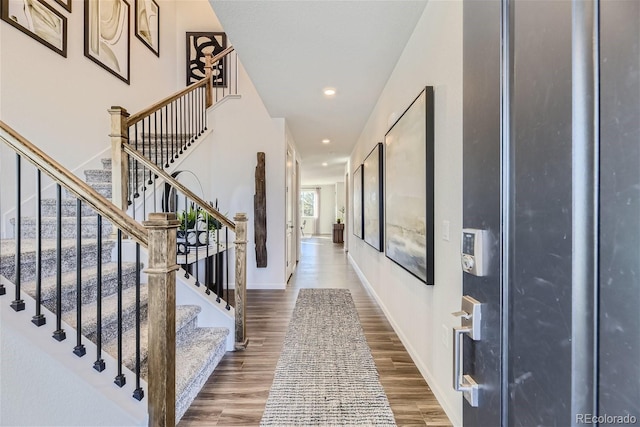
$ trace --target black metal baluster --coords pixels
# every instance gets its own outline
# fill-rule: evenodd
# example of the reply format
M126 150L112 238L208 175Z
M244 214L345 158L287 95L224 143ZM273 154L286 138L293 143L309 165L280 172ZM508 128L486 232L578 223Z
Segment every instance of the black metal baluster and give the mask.
M199 215L199 207L195 206L197 207L194 207L196 215L195 216L194 234L195 236L195 265L194 263L196 280L195 285L200 288L198 263L199 257L198 258L199 252L199 225L198 221Z
M76 321L77 341L73 351L73 353L79 357L85 356L86 350L82 342L82 271L82 226L81 217L82 203L80 199L76 199L76 279Z
M206 244L205 265L205 293L210 296L210 286L212 279L213 272L210 267L209 250L209 224L210 216L207 212L206 217L206 227L207 233L206 240L207 246Z
M138 180L139 170L139 164L137 160L133 160L133 164L135 165L134 172L135 186L133 196L134 200L140 196L139 192L139 188L140 188ZM136 123L135 126L135 148L137 152L138 150L138 123ZM143 147L143 152L144 150L144 145ZM134 205L134 210L135 208L135 203ZM135 219L135 215L134 213L134 217Z
M141 321L140 316L140 269L140 244L136 242L136 320L136 389L134 390L133 397L139 401L144 397L144 392L140 385L141 355L140 325Z
M114 383L120 387L122 387L126 384L126 380L125 376L122 372L122 325L123 321L122 316L122 293L123 289L122 276L122 231L118 228L117 235L117 366L118 371Z
M194 139L193 113L193 91L187 94L189 104L188 111L187 122L189 130L189 145L191 145Z
M56 329L53 334L53 338L59 341L66 340L66 334L62 327L62 191L61 187L58 183L56 186L56 204L57 208L56 219L57 226L56 237Z
M36 169L36 195L37 199L36 214L36 251L35 255L36 279L36 312L31 321L37 326L41 326L46 324L46 318L41 312L41 296L42 274L42 256L42 238L41 233L42 227L41 223L42 215L41 173L40 169Z
M16 311L23 311L25 308L24 300L21 299L21 242L22 238L21 233L21 184L21 158L19 154L16 154L16 176L17 180L16 191L16 208L15 231L16 250L15 257L15 300L11 302L10 306Z
M178 110L176 113L176 125L177 135L179 150L179 155L183 154L183 149L184 149L183 145L182 128L182 119L183 115L182 102L182 98L177 99L178 106Z
M151 117L149 116L145 119L147 122L148 130L147 139L146 143L148 143L148 149L149 153L148 158L151 161L153 161L153 154L151 150ZM147 182L148 185L153 185L152 172L149 168L149 178ZM157 149L155 153L156 158L156 162L155 162L157 165ZM145 198L146 200L146 195Z
M203 107L202 111L203 121L203 130L206 131L207 129L207 115L206 96L206 87L203 87Z
M185 278L189 279L188 263L187 265L189 248L188 233L188 217L189 213L188 208L188 199L185 194L184 223L185 248L187 252L185 255L185 263L184 267L185 273Z
M173 101L170 105L170 112L168 124L170 124L171 149L171 163L174 163L177 155L177 150L175 150L175 128L173 125L174 121L175 109L175 101Z
M226 245L225 249L226 266L225 264L226 272L225 276L226 284L226 298L227 304L225 309L230 310L229 299L229 244L228 227L225 227L225 245Z
M217 297L216 302L220 303L221 299L221 293L220 287L221 289L222 284L217 281L219 276L218 271L218 257L220 257L220 248L219 229L220 228L216 227L216 249L215 260L213 264L213 268L215 281L215 292Z
M169 146L168 123L168 112L169 108L168 105L163 108L164 116L164 121L161 113L161 120L160 124L162 139L163 151L166 150L165 159L165 163L164 167L167 168L169 167L169 149L168 144ZM165 125L167 130L165 131Z
M157 111L153 113L154 121L154 135L155 157L155 165L160 167L161 169L162 165L162 154L160 151L160 162L158 161L159 159L159 155L158 150L159 152L158 139L158 128L157 115ZM150 136L150 143L151 141L151 134ZM156 180L157 179L157 175L155 175Z
M97 313L96 334L97 355L94 364L94 369L101 373L106 368L105 363L101 356L102 354L102 217L99 213L97 216L97 292L96 309Z

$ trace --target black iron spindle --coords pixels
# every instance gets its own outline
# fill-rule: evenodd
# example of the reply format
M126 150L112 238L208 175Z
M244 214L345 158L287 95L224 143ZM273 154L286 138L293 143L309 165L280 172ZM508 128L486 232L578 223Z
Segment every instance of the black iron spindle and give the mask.
M60 184L56 184L56 204L57 208L56 217L57 228L56 233L56 329L53 334L53 338L59 341L66 339L66 334L62 327L62 190Z
M169 107L168 105L163 108L164 115L164 119L161 113L161 120L160 125L162 137L163 150L166 150L165 157L165 163L164 167L167 168L169 167L169 149L168 120L168 115Z
M185 255L185 278L189 279L189 274L187 261L189 249L188 248L189 244L188 235L188 218L189 214L188 207L188 199L186 195L185 194L184 223L185 248L187 248L187 252Z
M134 172L135 186L133 196L134 200L140 196L139 191L139 184L138 180L139 170L139 164L137 160L133 160L133 164L135 165ZM136 123L135 126L135 149L138 150L138 123ZM144 152L144 148L143 146L143 150ZM135 208L135 203L134 206ZM135 219L135 214L134 217Z
M24 300L21 299L21 242L22 238L21 233L21 185L22 187L21 178L21 158L19 154L16 154L16 176L17 180L16 189L16 208L15 231L16 250L15 257L15 300L11 302L10 306L16 311L21 311L25 309L25 305Z
M206 219L206 231L207 229L206 243L207 243L205 251L205 293L210 296L210 286L212 279L213 272L211 268L210 269L209 248L210 244L209 239L209 226L210 216L207 212Z
M175 129L173 125L174 121L175 100L170 105L170 114L169 118L171 126L170 132L171 144L171 163L175 163L175 158L177 155L177 150L175 150Z
M140 315L140 269L140 244L136 242L136 320L136 389L134 390L133 397L140 401L144 396L144 392L140 384L141 360L141 353L140 326L141 322Z
M152 161L153 161L153 154L151 150L151 118L149 115L148 117L144 119L147 121L148 131L146 135L146 142L143 135L143 146L148 144L148 152L149 154L147 158ZM152 176L152 172L149 168L149 177L147 182L148 186L153 184ZM156 151L156 165L157 163L157 149ZM146 200L146 196L144 196L145 198Z
M176 125L177 135L179 150L179 155L183 154L184 146L183 148L182 123L183 111L182 104L183 106L182 97L177 100L178 104L178 110L176 116Z
M74 348L73 352L76 356L81 357L85 355L86 351L85 347L82 343L82 262L82 247L81 243L82 235L82 223L81 218L82 212L82 203L80 199L76 199L76 332L76 345Z
M102 357L102 216L98 213L97 218L97 292L96 309L97 313L96 332L96 339L97 353L96 360L94 363L94 369L101 373L106 368L105 363Z
M197 207L194 207L196 215L194 228L195 244L195 265L194 263L196 282L195 280L195 285L200 288L199 273L198 263L199 257L199 249L200 245L199 228L200 228L198 219L199 215L199 207L195 206Z
M207 116L206 97L206 89L207 88L203 87L202 95L203 99L203 106L202 110L203 122L203 130L206 131L207 129Z
M122 328L123 324L122 313L122 293L123 289L122 276L122 231L118 228L117 235L117 359L118 371L114 381L114 383L120 387L122 387L126 384L126 380L125 376L122 372Z
M157 111L153 113L154 121L154 135L155 157L155 165L161 167L162 167L162 152L159 153L158 136L158 128L157 115ZM151 141L151 134L150 136L150 143ZM156 180L157 179L157 175L155 175ZM160 156L160 163L159 160L159 154ZM151 182L148 183L151 184Z
M46 324L46 318L41 312L41 296L42 274L42 259L41 255L42 251L42 238L41 233L42 227L41 223L42 217L42 198L41 173L40 169L36 169L36 195L37 199L36 214L36 251L35 255L36 279L36 312L31 321L37 326L41 326Z
M226 286L226 298L227 304L225 309L230 310L229 299L229 244L228 227L225 227L225 246L226 244L225 251L226 264L225 266L226 272L225 276Z
M215 261L213 264L214 275L215 281L215 292L217 297L215 301L219 303L221 300L221 289L222 284L218 282L219 275L218 268L218 260L221 255L220 252L219 228L216 225L216 248Z

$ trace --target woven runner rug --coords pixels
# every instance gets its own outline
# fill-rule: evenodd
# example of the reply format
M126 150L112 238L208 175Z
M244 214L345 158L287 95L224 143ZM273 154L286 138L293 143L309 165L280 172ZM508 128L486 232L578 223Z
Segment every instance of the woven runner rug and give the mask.
M395 426L394 416L383 388L380 383L377 371L363 332L351 294L348 289L301 289L294 310L285 338L282 352L277 365L273 382L261 422L262 426L320 426L368 425Z

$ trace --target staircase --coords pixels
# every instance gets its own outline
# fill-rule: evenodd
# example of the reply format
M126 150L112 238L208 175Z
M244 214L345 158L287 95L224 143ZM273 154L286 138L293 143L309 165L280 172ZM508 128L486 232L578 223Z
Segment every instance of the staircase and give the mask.
M81 331L84 338L95 343L98 337L97 326L98 262L101 266L101 339L102 349L117 359L119 318L122 326L122 364L136 373L136 347L135 334L137 307L136 276L138 267L135 262L123 263L121 269L122 292L120 317L118 314L118 266L114 261L116 254L116 240L112 237L113 227L105 221L102 230L101 260L98 260L97 234L97 217L90 207L83 205L81 212L81 284L82 320ZM178 305L176 313L176 422L182 417L226 351L229 332L228 328L210 327L198 327L198 316L202 309L199 305ZM62 284L61 300L62 320L76 329L77 284L77 234L76 199L65 193L61 203L61 250ZM56 275L57 199L42 199L41 233L42 241L41 263L42 269L41 300L43 305L55 314L57 307L56 288L57 280ZM35 217L21 217L21 263L20 276L22 291L36 299L36 240L37 230ZM147 368L148 327L147 316L147 285L142 283L139 290L140 336L140 376L146 380ZM103 159L103 169L85 171L86 182L107 198L111 198L111 159ZM0 248L0 274L15 283L15 240L2 240ZM67 341L75 336L75 331L66 330ZM10 222L15 226L15 218ZM46 319L52 323L56 319Z

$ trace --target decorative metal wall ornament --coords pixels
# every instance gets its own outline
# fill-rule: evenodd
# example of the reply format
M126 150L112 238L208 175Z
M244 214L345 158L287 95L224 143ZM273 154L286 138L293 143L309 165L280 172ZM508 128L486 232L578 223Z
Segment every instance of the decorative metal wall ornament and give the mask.
M423 90L385 135L384 181L385 187L385 252L387 257L430 286L434 284L434 116L433 87L428 86Z
M206 74L205 65L205 54L209 53L214 56L223 51L227 46L226 32L186 32L186 82L187 86L205 78ZM223 59L214 64L212 72L213 86L227 87L227 81L225 73L226 69L226 60Z
M40 42L64 57L67 58L67 18L47 4L39 0L3 0L0 2L1 12L1 19L30 37Z
M152 51L156 56L160 56L159 46L160 38L160 31L159 27L160 23L159 11L159 7L155 0L135 0L135 31L136 37Z
M382 226L383 212L382 198L383 190L382 168L383 164L383 143L378 143L366 158L363 165L363 198L364 220L364 241L379 251L383 250L382 244L383 238Z
M85 56L126 83L130 84L130 5L124 0L85 0L84 52Z

